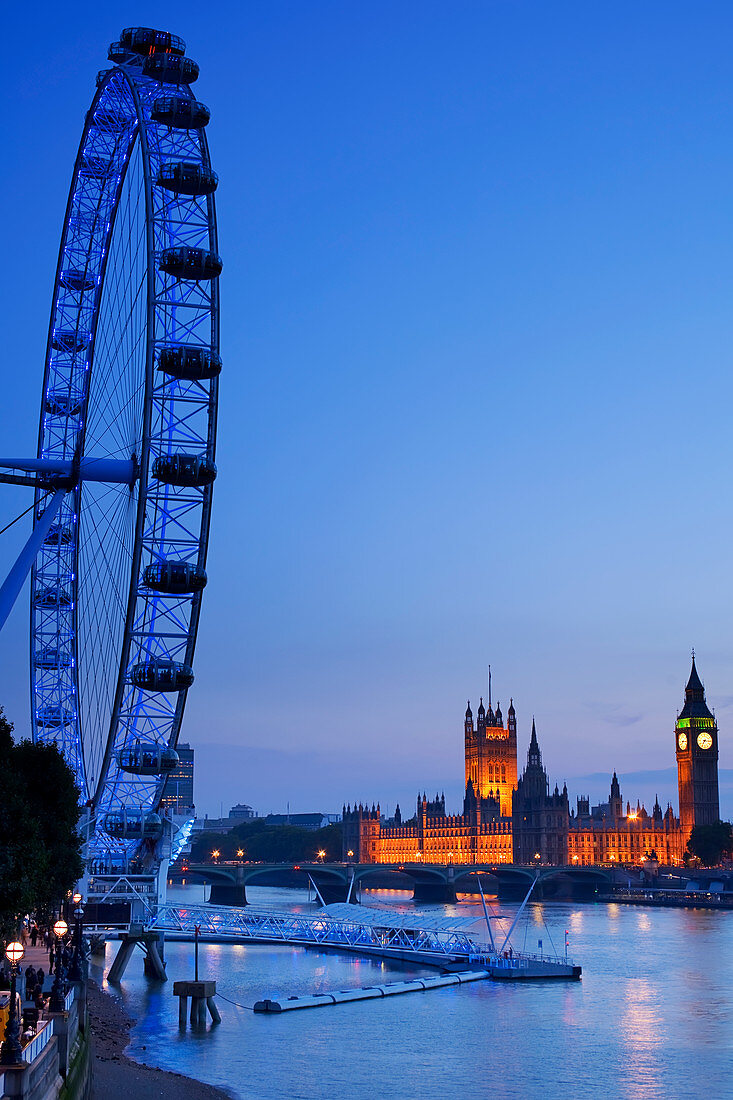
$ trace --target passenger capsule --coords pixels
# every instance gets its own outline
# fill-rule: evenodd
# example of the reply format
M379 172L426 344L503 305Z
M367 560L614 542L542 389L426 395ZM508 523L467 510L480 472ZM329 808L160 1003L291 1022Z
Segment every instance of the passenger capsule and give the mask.
M59 280L61 286L65 289L77 292L82 292L94 288L97 284L97 280L94 274L81 270L63 270L60 275Z
M152 472L154 477L165 483L181 487L195 487L202 488L212 483L216 479L217 469L215 463L209 458L202 456L178 453L159 457L154 460Z
M45 411L52 415L63 416L77 416L83 407L83 398L81 395L64 392L59 393L51 392L46 397L44 403Z
M158 814L122 810L124 811L110 813L105 816L103 826L108 835L114 838L124 840L140 840L144 839L157 840L162 837L164 828L162 820Z
M158 369L163 372L179 380L194 381L211 379L219 375L222 365L222 359L208 348L180 345L176 347L166 347L161 349L158 361Z
M139 55L118 41L110 44L108 51L108 60L118 65L126 64L132 61L137 61ZM106 75L107 70L100 73L98 77L98 85L101 82L99 78Z
M37 606L49 609L65 606L70 606L72 602L72 597L70 592L66 589L62 587L47 586L36 590L35 599Z
M54 331L52 338L52 347L57 350L69 353L77 353L83 350L88 346L89 338L87 334L66 330L68 331Z
M162 747L154 743L137 741L132 747L123 748L118 755L118 764L121 770L130 774L149 776L167 775L176 770L179 763L179 758L175 750L166 745Z
M49 530L44 541L46 545L69 545L73 540L73 527L62 524L53 524Z
M206 105L187 96L164 96L154 100L151 112L151 120L173 128L184 129L198 129L206 126L210 119L210 111Z
M35 653L35 664L37 668L44 669L50 669L70 667L71 662L70 652L61 650L51 646L48 646Z
M161 593L175 595L183 595L203 590L207 583L207 577L206 572L203 568L188 562L167 560L147 566L144 572L144 583L150 588Z
M183 246L164 250L161 254L159 262L160 269L166 273L180 279L201 281L218 277L221 272L223 265L219 256L214 252L199 248Z
M199 75L199 66L195 61L189 58L172 54L158 53L146 57L143 63L143 74L161 83L189 85L196 81Z
M132 683L137 687L156 692L170 692L179 691L190 687L194 679L193 669L189 666L179 662L163 659L154 659L134 666L131 673Z
M172 54L181 56L185 54L185 41L181 38L168 32L145 27L124 28L121 34L119 45L141 56L160 53Z
M161 166L158 176L157 182L161 187L179 194L194 196L208 195L216 191L218 184L218 175L210 167L194 162L170 162Z
M59 728L73 721L73 712L58 705L52 705L38 709L36 716L36 724L41 727L50 728Z

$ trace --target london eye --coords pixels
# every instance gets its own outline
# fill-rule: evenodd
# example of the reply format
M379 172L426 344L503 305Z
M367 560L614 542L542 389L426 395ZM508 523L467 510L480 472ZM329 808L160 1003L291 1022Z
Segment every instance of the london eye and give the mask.
M205 131L211 112L191 91L200 70L176 35L147 28L127 28L108 52L113 66L99 73L76 157L61 238L46 351L36 458L0 460L2 480L34 486L34 531L0 592L0 626L31 570L30 678L32 730L36 740L57 742L71 766L93 822L91 848L107 867L149 862L164 827L158 811L166 778L179 762L175 750L188 691L194 681L193 660L203 590L214 479L219 356L219 259L214 194L217 187Z

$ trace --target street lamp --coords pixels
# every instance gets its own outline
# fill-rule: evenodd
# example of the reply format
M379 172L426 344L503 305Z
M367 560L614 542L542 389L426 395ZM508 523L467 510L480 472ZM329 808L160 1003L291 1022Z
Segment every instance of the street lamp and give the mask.
M237 856L239 859L243 859L244 855L244 851L241 847L237 851Z
M17 965L24 955L24 948L20 942L14 941L7 946L5 954L11 965L11 980L9 1012L3 1041L0 1047L0 1065L18 1065L22 1063L22 1048L20 1042L20 1026L18 1018L16 1002L16 987Z
M322 849L318 851L318 860L322 863L323 863L325 858L326 852Z
M218 860L221 854L219 849L214 849L212 852L212 857L214 860Z
M74 894L73 899L75 906L74 914L75 920L73 939L74 946L72 959L68 975L70 981L83 981L83 976L81 963L82 935L82 920L84 911L82 904L82 895L78 892Z
M53 931L57 939L55 955L54 980L49 1001L49 1012L63 1012L65 991L62 981L62 953L61 942L68 930L68 926L65 920L59 918L53 926Z
M349 849L347 853L348 858L351 859L353 858L354 854L353 850L351 849Z

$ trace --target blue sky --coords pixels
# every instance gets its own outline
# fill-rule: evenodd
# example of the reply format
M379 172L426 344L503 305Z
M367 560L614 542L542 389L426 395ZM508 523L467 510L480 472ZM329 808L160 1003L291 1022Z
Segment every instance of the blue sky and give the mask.
M183 736L198 748L197 802L209 814L242 800L261 810L333 809L354 798L411 804L417 789L443 787L453 807L462 795L462 716L468 696L476 705L492 663L495 699L515 698L523 758L534 713L550 777L561 781L605 771L634 772L673 766L673 729L693 646L721 727L721 766L732 767L730 436L733 275L733 80L730 65L733 13L728 4L471 2L192 4L176 4L46 5L6 13L5 261L5 451L33 454L50 295L67 188L82 122L110 41L130 23L165 27L184 36L202 71L196 92L211 108L210 143L218 172L224 374L208 585ZM26 598L0 637L4 705L20 731L28 728ZM0 513L9 518L23 507L24 489L0 492ZM0 540L0 560L10 562L25 532L14 529Z

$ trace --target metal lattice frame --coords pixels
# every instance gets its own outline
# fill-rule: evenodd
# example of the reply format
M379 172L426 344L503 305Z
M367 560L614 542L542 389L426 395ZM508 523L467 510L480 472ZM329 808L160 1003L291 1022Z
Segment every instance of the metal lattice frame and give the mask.
M417 927L409 928L397 925L360 922L357 914L353 920L334 919L320 914L311 915L257 911L251 908L200 906L184 908L166 904L159 908L149 927L180 932L192 932L198 923L203 935L230 936L245 940L331 945L353 948L364 947L390 951L424 952L444 956L476 956L490 953L490 948L461 930L453 929L437 930Z
M373 911L367 910L370 921L360 921L357 913L352 920L335 919L323 914L306 915L301 913L277 912L212 905L184 907L165 904L160 906L145 927L193 937L196 927L203 937L240 942L264 942L311 946L322 945L352 951L364 950L401 959L412 953L418 956L434 956L436 960L461 960L499 970L515 971L528 968L533 962L566 967L575 965L574 958L552 954L519 952L503 953L462 930L448 927L441 929L410 926L408 922L385 913L378 923ZM422 915L415 913L413 920L418 925Z
M117 767L117 753L137 739L175 747L187 692L153 692L132 684L132 667L159 658L192 664L202 594L161 595L142 582L145 567L171 559L205 567L212 489L176 487L153 477L154 459L179 452L214 459L218 379L179 380L157 369L161 348L185 343L219 354L218 280L179 279L159 269L162 250L183 245L218 251L213 194L192 197L165 189L157 183L161 166L183 161L211 168L204 129L174 129L150 120L153 101L162 94L192 95L188 87L165 85L142 74L142 58L130 57L125 64L101 73L78 151L62 235L48 338L38 445L38 458L78 461L85 453L135 461L138 476L133 485L92 485L82 481L68 494L33 569L31 593L31 708L35 738L57 742L74 769L83 798L92 800L100 824L108 811L157 808L164 778L126 774ZM36 490L36 520L43 513L45 491ZM102 837L110 851L131 847Z

